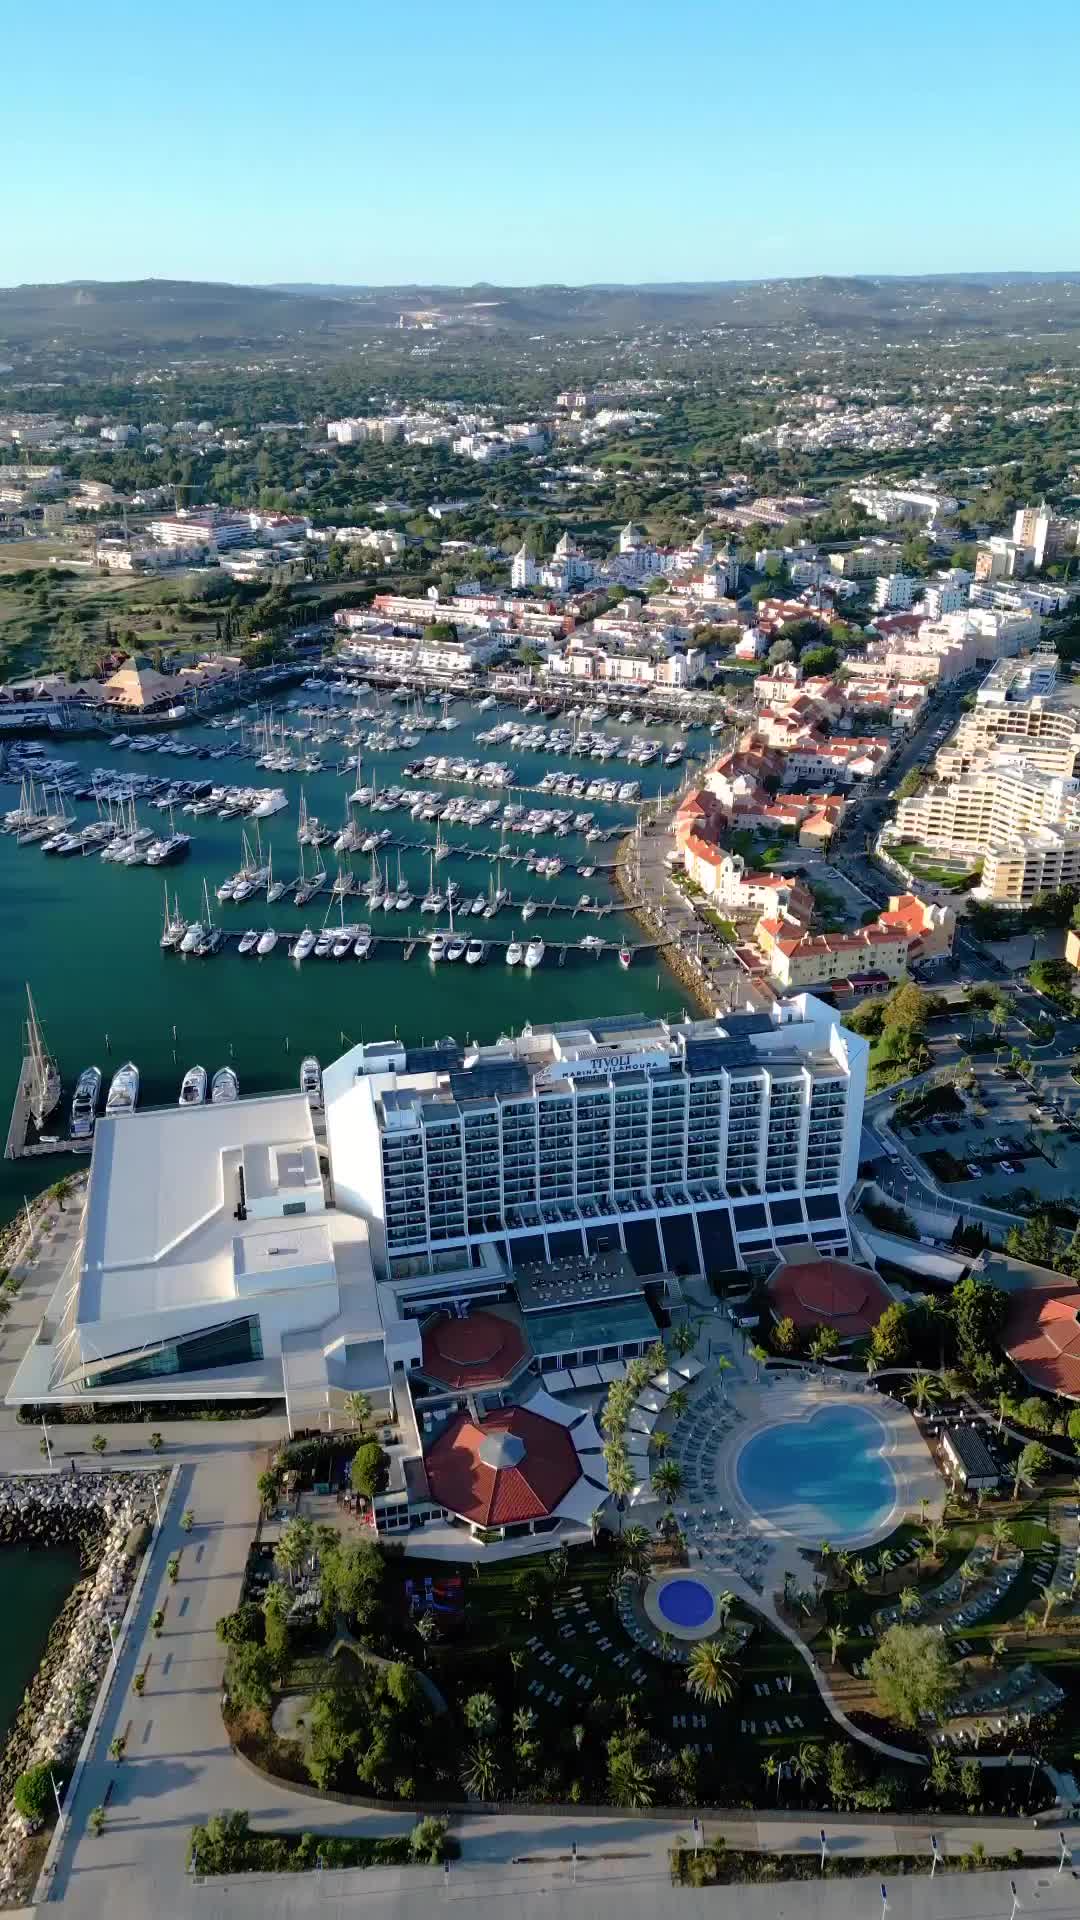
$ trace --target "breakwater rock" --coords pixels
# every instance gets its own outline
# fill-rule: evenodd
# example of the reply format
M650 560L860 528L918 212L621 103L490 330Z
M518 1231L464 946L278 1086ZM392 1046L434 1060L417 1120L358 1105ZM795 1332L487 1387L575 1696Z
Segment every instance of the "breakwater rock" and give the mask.
M128 1547L137 1530L154 1519L154 1480L162 1497L168 1477L163 1473L117 1473L84 1474L72 1479L47 1476L0 1476L0 1546L77 1544L84 1573L52 1627L42 1660L25 1694L0 1759L0 1905L17 1896L27 1828L11 1803L15 1781L28 1767L48 1761L61 1777L71 1771L110 1656L109 1622L119 1630L138 1566Z

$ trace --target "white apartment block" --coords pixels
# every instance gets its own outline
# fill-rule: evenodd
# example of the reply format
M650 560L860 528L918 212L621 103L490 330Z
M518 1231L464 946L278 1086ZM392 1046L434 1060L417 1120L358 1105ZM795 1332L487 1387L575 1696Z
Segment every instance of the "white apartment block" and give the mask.
M615 683L630 686L659 686L679 688L687 686L704 667L705 655L702 649L689 649L659 656L643 651L621 651L579 642L551 655L545 663L544 671L553 678Z
M616 1245L653 1271L732 1267L786 1236L837 1244L843 1233L843 1203L856 1178L868 1042L844 1030L834 1012L805 993L763 1012L676 1023L636 1016L532 1028L489 1047L410 1049L393 1042L357 1046L327 1076L327 1125L338 1205L366 1222L376 1271L394 1278L459 1259L478 1261L489 1246L518 1264Z
M870 517L886 522L921 519L930 522L942 514L954 511L958 504L955 498L935 492L916 488L894 488L868 483L851 488L850 495L853 502L862 506Z
M973 896L987 903L1015 907L1029 907L1040 892L1080 883L1080 830L1079 826L1073 829L1037 828L1026 834L1008 837L1002 844L989 848L984 857L981 878Z
M979 855L1008 841L1009 837L1043 827L1080 829L1080 782L1074 778L1044 773L1010 752L983 769L944 784L927 787L922 793L899 801L888 838L911 839L931 849L963 855Z
M877 576L873 594L873 607L877 610L893 609L906 610L912 606L914 597L915 583L910 576L900 573Z

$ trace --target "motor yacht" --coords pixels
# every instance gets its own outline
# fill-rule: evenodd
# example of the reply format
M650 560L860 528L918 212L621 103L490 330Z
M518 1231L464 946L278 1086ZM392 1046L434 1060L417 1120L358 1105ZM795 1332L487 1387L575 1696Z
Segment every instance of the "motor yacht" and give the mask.
M102 1085L102 1074L98 1067L90 1066L80 1074L72 1101L70 1120L70 1133L73 1138L85 1138L92 1135L96 1123L97 1107Z
M594 934L585 935L579 943L580 950L597 953L602 950L605 944L602 938Z
M180 939L179 950L182 954L193 954L205 935L205 929L202 923L197 921L189 924Z
M200 1106L206 1102L208 1081L206 1069L199 1064L188 1069L183 1077L181 1085L178 1104L182 1107Z
M525 952L524 961L526 970L530 971L539 966L544 958L545 946L542 939L538 938L529 942Z
M322 1106L322 1079L320 1063L315 1056L307 1056L301 1063L299 1083L301 1093L306 1095L311 1105Z
M448 961L459 961L467 951L468 941L464 936L454 933L449 936L446 942L445 957Z
M236 1101L239 1096L239 1084L238 1077L233 1068L226 1066L215 1071L211 1085L211 1104L228 1104Z
M487 904L487 897L484 893L480 893L473 900L469 909L470 915L482 915Z
M373 936L370 926L362 926L354 943L354 954L356 959L361 960L367 959L373 947Z
M441 932L437 932L432 936L429 946L429 959L433 962L438 962L445 958L447 949L447 936Z
M356 924L345 924L339 928L332 947L332 956L334 960L341 960L352 954L354 942L359 930Z
M488 950L487 943L475 937L468 942L465 954L466 963L471 966L483 964L486 959Z
M312 954L316 943L316 934L309 928L305 928L296 939L291 950L291 957L298 961L303 961Z
M239 940L238 952L242 955L246 955L256 949L259 937L258 929L247 929Z
M313 952L315 958L324 958L329 956L332 952L336 936L335 931L323 928L316 937Z
M507 965L514 967L521 963L523 956L523 944L514 936L508 944L505 957Z
M278 943L279 935L276 929L268 928L261 933L256 946L256 955L261 957L272 952Z
M113 1116L135 1112L138 1098L140 1081L139 1070L134 1063L128 1062L121 1066L112 1077L106 1103L106 1115Z
M633 956L630 948L624 944L620 947L618 958L620 967L624 970L628 970L632 963Z

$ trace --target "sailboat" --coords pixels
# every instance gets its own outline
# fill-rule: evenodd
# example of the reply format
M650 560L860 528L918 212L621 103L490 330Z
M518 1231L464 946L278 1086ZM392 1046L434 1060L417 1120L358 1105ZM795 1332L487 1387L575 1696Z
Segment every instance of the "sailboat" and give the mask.
M175 898L171 908L166 884L164 899L164 913L162 929L159 944L163 950L172 951L176 950L188 929L188 923L179 912L178 902Z
M413 904L414 896L407 882L402 877L400 852L397 857L397 886L394 900L394 904L397 911L405 911Z
M436 889L434 882L434 865L435 857L434 852L430 858L430 870L429 889L421 904L421 912L426 913L438 913L445 903L445 897L442 892Z
M204 878L204 903L205 921L199 931L199 936L191 950L196 957L207 957L217 952L222 943L222 933L213 923L209 900L207 884Z
M57 1065L47 1048L28 984L26 985L27 1017L25 1028L25 1064L29 1067L27 1086L31 1115L35 1128L40 1130L59 1102L61 1091L61 1081Z
M286 890L285 882L273 879L272 856L272 847L267 852L267 904L272 904L282 898Z

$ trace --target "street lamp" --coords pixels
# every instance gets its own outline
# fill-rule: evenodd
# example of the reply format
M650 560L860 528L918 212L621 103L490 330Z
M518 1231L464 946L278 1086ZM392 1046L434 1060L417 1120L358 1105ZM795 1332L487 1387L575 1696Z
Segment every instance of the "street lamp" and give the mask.
M1020 1903L1015 1881L1010 1881L1009 1885L1012 1898L1012 1907L1010 1916L1010 1920L1015 1920L1020 1907Z
M50 1470L53 1465L53 1458L45 1417L43 1414L41 1421L48 1463Z
M821 1871L824 1872L827 1855L827 1838L825 1829L821 1828L819 1834L821 1851L820 1862Z
M930 1842L932 1853L932 1859L931 1878L933 1878L940 1860L939 1844L936 1834L931 1833L930 1838Z
M882 1903L882 1920L888 1911L889 1907L886 1884L883 1881L880 1885L880 1891Z
M1064 1833L1060 1832L1058 1837L1061 1850L1058 1871L1059 1877L1068 1862L1071 1866L1071 1853Z

